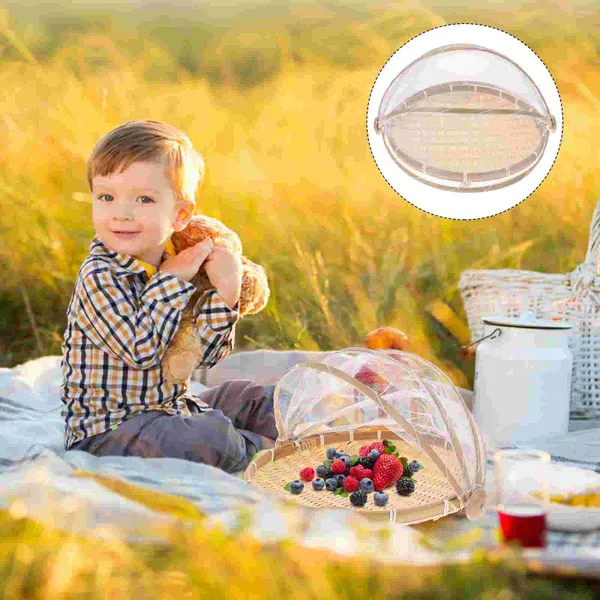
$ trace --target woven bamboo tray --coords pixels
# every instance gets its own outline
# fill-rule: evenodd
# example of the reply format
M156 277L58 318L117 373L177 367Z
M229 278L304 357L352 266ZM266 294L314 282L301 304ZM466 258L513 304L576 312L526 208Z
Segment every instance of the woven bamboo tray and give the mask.
M407 443L396 434L385 427L364 427L352 431L313 435L296 442L286 442L271 449L261 451L249 465L243 476L245 481L266 491L314 509L340 509L353 510L370 519L378 521L390 521L405 524L413 524L429 520L434 520L461 510L461 504L452 487L425 453ZM283 489L287 482L299 479L299 471L307 465L315 468L325 460L326 449L330 447L345 451L350 455L357 454L360 446L385 439L393 441L399 454L411 460L417 460L424 467L412 476L415 481L415 490L410 496L400 496L393 485L385 490L390 500L384 508L374 504L373 493L368 494L367 503L362 507L353 506L348 497L338 496L327 490L314 491L310 482L304 482L304 490L297 496ZM460 478L460 467L454 454L436 447L435 452L456 478Z

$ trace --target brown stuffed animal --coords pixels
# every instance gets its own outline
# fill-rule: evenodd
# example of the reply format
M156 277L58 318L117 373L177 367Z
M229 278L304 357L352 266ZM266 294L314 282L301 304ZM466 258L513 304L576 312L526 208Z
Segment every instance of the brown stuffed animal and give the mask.
M162 360L163 373L166 380L176 383L183 383L188 380L201 360L202 350L193 314L193 310L200 298L209 290L214 289L204 269L200 268L191 281L197 288L184 310L179 328ZM242 254L242 244L237 234L215 218L202 215L195 215L185 229L172 235L173 245L177 253L204 240L208 237L212 238L214 245L224 247L238 254ZM239 308L240 317L257 313L266 306L270 292L266 275L263 268L242 255L243 271Z

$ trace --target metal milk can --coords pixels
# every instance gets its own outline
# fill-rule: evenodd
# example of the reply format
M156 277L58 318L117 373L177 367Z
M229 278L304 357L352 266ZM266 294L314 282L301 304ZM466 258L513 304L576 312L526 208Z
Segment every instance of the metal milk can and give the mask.
M482 432L488 449L500 446L525 443L537 437L568 432L570 399L571 376L573 357L568 345L572 326L566 322L534 320L524 314L519 317L483 317L484 336L478 346L476 354L474 396L474 416Z

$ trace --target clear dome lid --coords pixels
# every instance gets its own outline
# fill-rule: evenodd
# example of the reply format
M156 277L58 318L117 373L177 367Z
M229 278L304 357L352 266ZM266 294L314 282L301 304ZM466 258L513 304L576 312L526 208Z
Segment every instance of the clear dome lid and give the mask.
M537 86L527 73L513 61L494 51L477 45L453 44L428 52L410 64L397 75L383 96L375 123L375 130L382 134L387 151L396 163L411 176L435 187L457 191L481 191L500 188L518 181L531 171L541 158L547 146L549 134L556 130L556 122Z
M275 387L274 402L276 420L279 436L277 442L298 441L314 435L353 430L365 427L384 427L394 432L408 443L424 452L442 473L457 494L465 503L472 491L483 486L486 468L486 454L483 438L473 417L458 391L445 374L433 364L414 354L393 350L371 350L363 348L348 348L327 355L321 362L309 361L295 365L283 374Z

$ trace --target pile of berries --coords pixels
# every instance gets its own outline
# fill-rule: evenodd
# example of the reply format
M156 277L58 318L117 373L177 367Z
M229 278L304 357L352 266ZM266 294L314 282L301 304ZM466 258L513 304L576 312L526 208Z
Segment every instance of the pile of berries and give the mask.
M415 489L413 474L423 468L421 464L414 460L409 463L407 457L399 457L394 444L387 440L360 447L358 455L351 456L334 448L327 448L324 462L315 468L308 466L300 470L299 479L287 483L284 488L294 494L300 494L304 488L304 482L311 482L314 491L326 490L348 498L354 506L361 507L366 504L369 493L374 492L373 501L378 506L385 506L390 498L384 490L395 485L398 495L407 496L413 493Z

